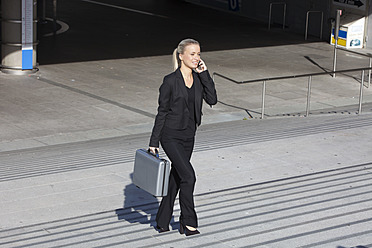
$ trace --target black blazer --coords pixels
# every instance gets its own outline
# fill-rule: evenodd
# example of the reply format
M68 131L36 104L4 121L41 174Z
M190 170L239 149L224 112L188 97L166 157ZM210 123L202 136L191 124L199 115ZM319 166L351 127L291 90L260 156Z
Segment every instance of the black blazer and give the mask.
M174 129L186 129L188 124L189 117L188 102L188 93L179 67L176 71L164 77L163 83L160 87L159 91L158 108L158 112L156 116L149 145L152 147L159 147L159 143L162 131L165 126ZM202 106L203 98L209 105L213 105L217 103L217 96L214 83L208 71L197 73L193 71L192 73L195 90L195 120L197 125L201 124Z

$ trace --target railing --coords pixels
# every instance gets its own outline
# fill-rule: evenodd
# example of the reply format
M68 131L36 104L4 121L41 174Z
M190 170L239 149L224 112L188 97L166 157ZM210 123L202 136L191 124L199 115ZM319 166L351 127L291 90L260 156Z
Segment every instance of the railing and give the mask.
M362 103L363 93L364 79L365 71L367 70L371 71L372 67L367 67L363 68L359 68L343 70L326 72L306 74L287 76L267 78L258 79L243 81L238 81L218 73L214 72L212 75L213 81L216 75L224 79L232 82L238 84L247 84L251 83L262 82L262 96L261 115L261 119L263 119L265 114L265 104L266 86L266 82L270 81L279 80L299 78L304 78L308 77L307 103L306 110L306 115L304 116L309 116L310 110L311 87L312 79L315 76L327 75L334 74L351 72L360 71L362 72L361 79L360 89L359 94L359 105L358 114L362 113Z
M362 56L370 58L369 59L369 67L372 67L372 54L368 53L366 54L361 53L341 47L338 46L337 49L338 49L351 53ZM368 84L367 88L369 88L371 83L371 72L372 72L370 69L368 72ZM335 62L335 66L336 68L337 61L337 57L335 61L334 64Z
M324 13L321 11L308 11L306 17L306 21L305 36L305 40L307 40L308 34L309 18L309 14L312 13L321 13L321 20L320 37L320 41L322 38L323 29L323 25Z
M282 2L272 2L274 3L270 3L269 12L268 29L270 30L271 23L272 11L272 5L282 5L284 6L283 11L283 29L285 29L285 25L286 11L286 3Z
M53 34L55 35L57 31L57 0L52 0L52 4L53 4L52 8L53 18ZM43 24L47 23L46 12L46 0L42 0L42 5L41 12L40 16L41 16L40 20Z
M340 19L342 12L343 11L338 9L336 12L337 13L336 16L334 32L334 38L335 42L334 49L334 56L333 71L336 71L337 56L338 40L340 25ZM334 72L333 77L336 77L336 75Z

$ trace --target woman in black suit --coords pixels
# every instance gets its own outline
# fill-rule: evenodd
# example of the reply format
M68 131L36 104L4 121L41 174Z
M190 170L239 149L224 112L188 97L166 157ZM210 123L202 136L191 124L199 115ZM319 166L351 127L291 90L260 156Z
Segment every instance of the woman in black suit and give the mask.
M199 234L197 216L195 211L193 195L196 178L195 173L190 161L194 145L194 139L197 126L201 125L202 105L203 98L209 105L213 105L217 103L217 97L214 83L208 72L204 61L200 59L200 46L198 42L192 39L186 39L181 41L173 54L173 58L175 70L174 72L164 77L163 83L159 88L158 110L149 144L150 150L154 153L159 152L159 141L172 164L170 173L168 193L162 200L156 217L157 229L161 232L169 231L169 226L173 212L174 202L179 190L179 200L181 209L180 222L180 233L188 235Z

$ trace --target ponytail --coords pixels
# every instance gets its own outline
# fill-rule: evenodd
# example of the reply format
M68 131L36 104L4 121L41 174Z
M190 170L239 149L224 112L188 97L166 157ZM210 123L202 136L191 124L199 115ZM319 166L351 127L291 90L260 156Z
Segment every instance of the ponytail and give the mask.
M172 57L172 61L173 69L174 71L178 69L180 66L181 65L178 52L177 53L177 49L178 48L174 49Z

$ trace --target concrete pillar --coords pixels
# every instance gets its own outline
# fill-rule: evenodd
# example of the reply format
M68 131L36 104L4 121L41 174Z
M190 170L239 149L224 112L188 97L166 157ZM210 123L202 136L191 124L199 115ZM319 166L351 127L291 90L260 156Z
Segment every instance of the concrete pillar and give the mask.
M36 50L37 42L36 38L37 28L37 4L36 0L1 0L2 18L1 23L2 27L1 32L2 37L1 50L1 71L5 73L14 74L27 74L37 72Z

